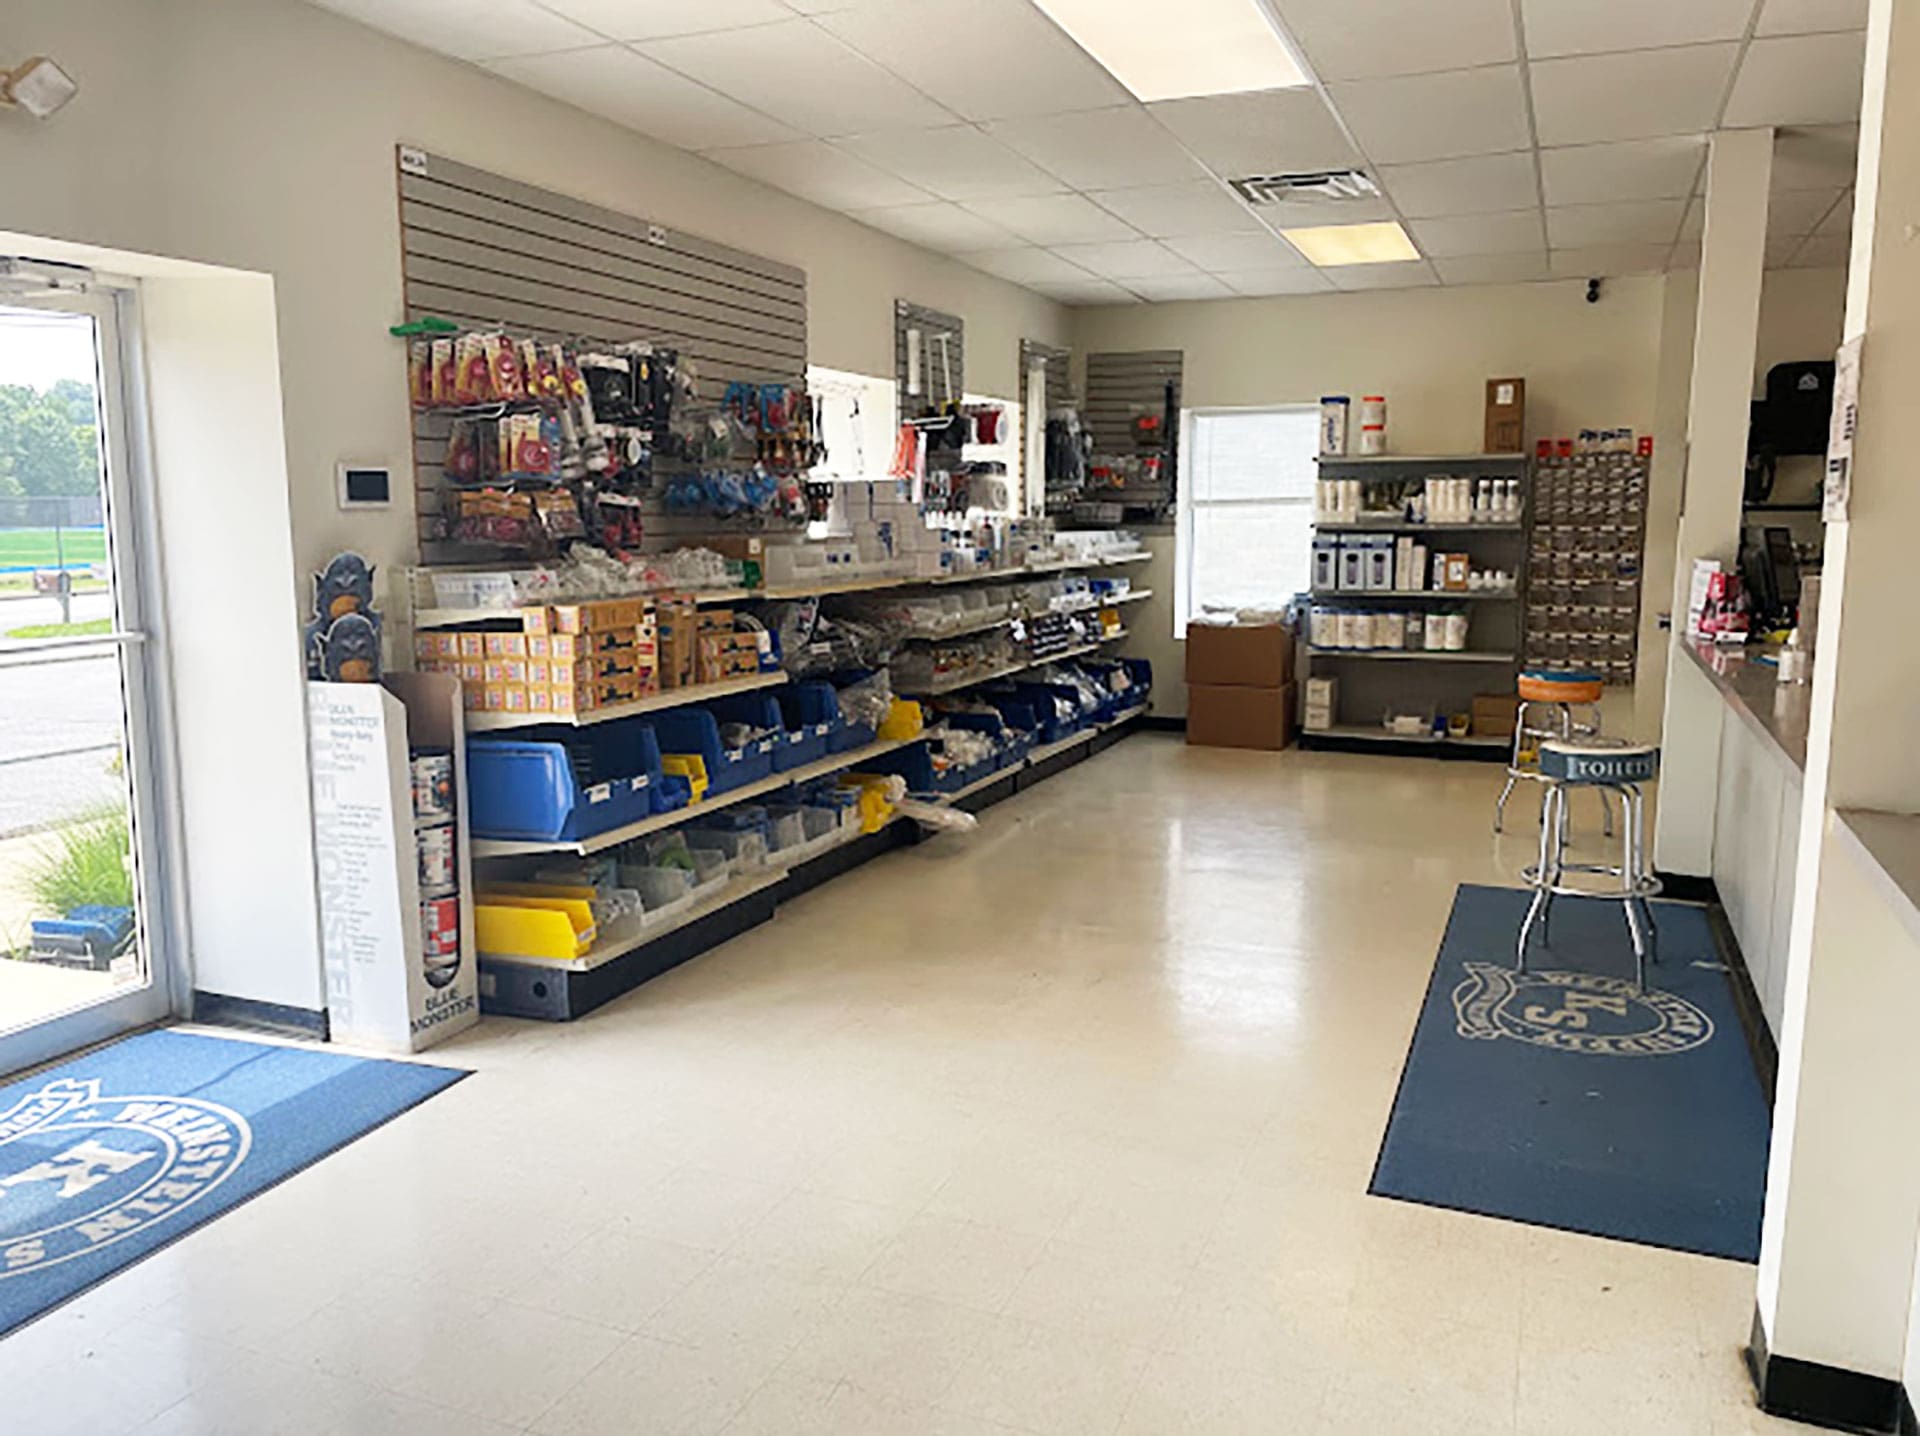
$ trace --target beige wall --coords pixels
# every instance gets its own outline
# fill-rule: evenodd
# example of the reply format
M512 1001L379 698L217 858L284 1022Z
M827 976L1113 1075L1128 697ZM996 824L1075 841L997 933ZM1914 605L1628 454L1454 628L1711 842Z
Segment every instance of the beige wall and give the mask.
M1078 352L1178 347L1185 352L1184 402L1191 408L1313 403L1324 393L1385 393L1389 403L1389 449L1405 454L1477 453L1483 446L1484 380L1516 375L1527 378L1528 440L1594 427L1629 426L1646 433L1654 424L1665 280L1644 278L1611 281L1598 305L1585 302L1585 281L1459 289L1430 289L1076 310L1073 341ZM1183 645L1173 639L1174 597L1171 564L1155 581L1156 596L1129 620L1134 636L1127 651L1152 659L1158 676L1155 715L1184 715ZM1155 536L1156 547L1173 543L1171 529Z
M408 560L414 538L409 514L341 516L335 505L333 471L338 459L405 463L409 435L400 348L384 331L402 315L393 145L404 142L800 266L809 272L810 356L818 365L883 375L892 373L892 300L905 296L966 317L971 388L1014 396L1020 337L1062 341L1067 312L1035 295L470 68L419 50L295 0L9 0L2 38L9 54L53 53L82 80L81 97L51 122L0 124L0 229L199 260L268 273L275 277L296 558L308 568L339 547L356 547L386 565Z

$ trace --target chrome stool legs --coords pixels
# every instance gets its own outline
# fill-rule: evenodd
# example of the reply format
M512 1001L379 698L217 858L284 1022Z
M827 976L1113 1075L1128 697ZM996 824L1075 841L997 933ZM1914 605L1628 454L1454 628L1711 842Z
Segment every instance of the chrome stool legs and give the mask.
M1533 896L1521 928L1517 946L1517 971L1526 972L1528 947L1535 925L1541 926L1543 942L1551 945L1550 914L1554 898L1561 895L1620 901L1635 957L1637 985L1645 991L1647 964L1658 961L1657 932L1650 901L1661 889L1647 868L1644 850L1645 825L1643 788L1637 783L1564 783L1550 776L1541 779L1545 787L1537 862L1522 870L1522 878L1533 890ZM1569 862L1567 856L1569 787L1593 787L1610 813L1609 795L1621 800L1623 816L1619 865ZM1580 887L1568 882L1569 874L1614 879L1612 886Z
M1569 702L1535 699L1521 701L1516 712L1516 726L1505 783L1497 801L1493 830L1497 834L1504 830L1504 811L1519 781L1542 782L1537 756L1531 763L1522 758L1532 745L1537 754L1537 741L1553 740L1568 741L1578 737L1598 737L1601 731L1601 710L1597 703L1582 705ZM1601 802L1604 834L1610 838L1615 834L1614 819L1610 804L1602 793ZM1539 722L1552 726L1539 726L1531 721L1535 709L1548 709L1548 716ZM1585 705L1584 721L1575 717L1574 708ZM1544 793L1541 817L1544 822L1546 806Z

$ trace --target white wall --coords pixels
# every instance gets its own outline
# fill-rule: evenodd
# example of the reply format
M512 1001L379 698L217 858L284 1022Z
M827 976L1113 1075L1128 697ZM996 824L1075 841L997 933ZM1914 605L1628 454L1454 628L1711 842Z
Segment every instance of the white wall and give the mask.
M403 317L394 150L400 141L800 266L809 273L810 358L830 367L886 376L893 369L892 300L904 296L966 317L973 388L1016 396L1019 339L1063 342L1067 313L1051 302L530 92L292 0L8 0L0 14L0 48L8 55L52 53L81 80L81 95L49 123L0 114L0 253L76 254L60 242L196 261L254 273L247 295L224 280L149 290L152 344L178 358L209 332L266 332L270 344L226 370L175 363L153 377L169 536L240 534L223 562L182 546L167 576L182 665L178 693L190 882L194 882L196 985L230 995L313 1008L320 1005L304 719L298 696L298 616L308 602L308 573L340 547L356 548L387 569L413 557L412 514L339 514L333 468L342 457L406 466L410 441L402 349L386 328ZM229 444L199 401L211 392L228 403ZM121 272L182 273L188 267L126 263Z
M1584 281L1459 289L1429 289L1100 308L1075 311L1073 340L1078 356L1097 351L1172 348L1185 351L1183 403L1190 408L1316 403L1324 393L1387 395L1389 448L1399 453L1477 453L1483 446L1484 380L1517 375L1527 379L1527 442L1588 427L1630 426L1645 433L1654 425L1665 279L1641 278L1611 281L1600 304L1586 304ZM1172 583L1155 583L1156 597L1128 620L1139 638L1128 649L1153 658L1158 674L1155 715L1184 715L1183 646L1172 639Z
M976 390L1015 397L1019 339L1062 340L1067 315L1052 302L456 62L443 59L294 0L9 0L2 38L9 53L53 53L82 80L81 96L50 124L0 124L0 229L190 258L271 274L276 279L296 553L304 570L340 547L356 547L384 565L408 560L414 535L407 514L340 516L333 495L333 466L342 457L405 463L409 443L401 347L384 332L403 315L393 148L399 141L800 266L809 272L810 359L829 367L883 375L893 372L892 300L904 296L966 317L969 381Z

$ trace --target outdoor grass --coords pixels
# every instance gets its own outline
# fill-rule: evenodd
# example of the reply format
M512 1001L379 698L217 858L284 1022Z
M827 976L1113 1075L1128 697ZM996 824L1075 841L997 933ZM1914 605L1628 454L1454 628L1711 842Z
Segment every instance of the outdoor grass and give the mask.
M53 831L37 853L24 876L23 888L36 904L48 912L64 915L83 905L132 906L131 876L129 871L130 831L125 810L110 806Z
M38 640L86 637L104 635L112 631L110 619L102 618L70 624L44 624L23 626L0 633L0 637L15 640Z
M99 528L79 528L60 531L57 543L56 531L50 528L0 528L0 569L53 567L63 557L67 565L101 563L106 562L106 543L104 530Z

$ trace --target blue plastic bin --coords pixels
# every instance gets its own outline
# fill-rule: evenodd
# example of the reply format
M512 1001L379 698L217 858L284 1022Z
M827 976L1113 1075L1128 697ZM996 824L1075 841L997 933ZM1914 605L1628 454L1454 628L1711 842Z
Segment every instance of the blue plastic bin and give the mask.
M665 711L654 716L654 726L661 752L702 758L709 780L708 794L721 794L772 775L772 744L759 742L739 751L724 749L714 713L705 708L696 707Z
M769 757L774 772L788 771L825 755L824 744L794 744L780 705L771 693L753 692L715 701L707 705L721 724L740 723L771 735L756 742L756 749Z
M834 747L835 738L847 726L840 711L837 696L831 684L819 681L790 683L778 691L778 701L791 744L800 747L811 755L794 760L787 766L796 767L819 760L840 749Z
M572 741L471 738L467 745L468 809L470 830L475 837L522 841L579 841L651 816L654 775L659 771L659 753L650 730L628 734L617 745L609 733Z

